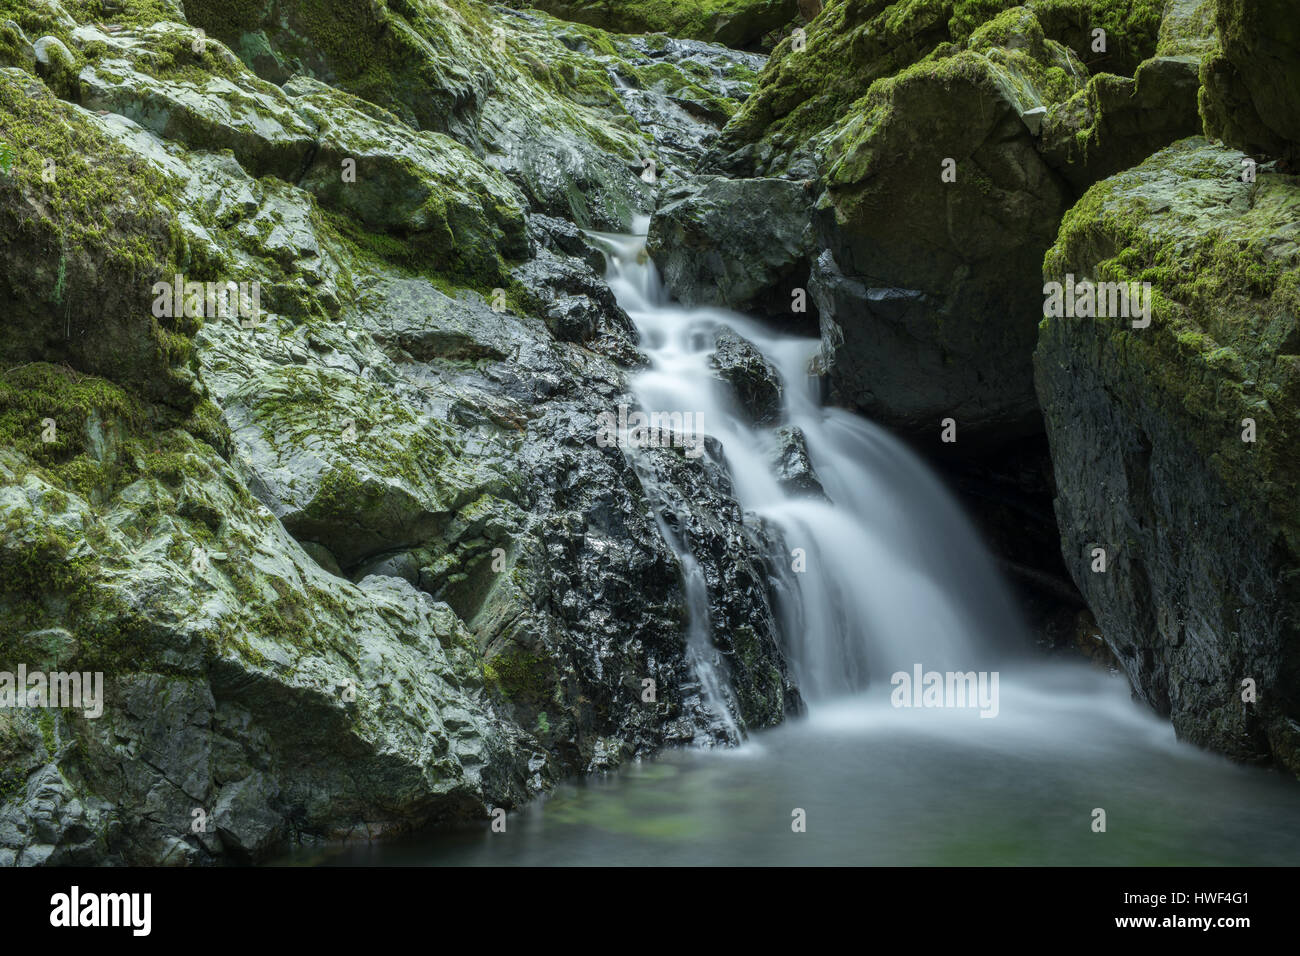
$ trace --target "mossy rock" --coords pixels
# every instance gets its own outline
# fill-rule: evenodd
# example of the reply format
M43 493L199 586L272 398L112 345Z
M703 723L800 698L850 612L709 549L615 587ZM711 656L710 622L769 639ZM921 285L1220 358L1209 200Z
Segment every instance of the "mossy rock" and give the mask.
M1161 151L1139 166L1095 185L1065 218L1056 243L1043 261L1045 281L1146 282L1152 286L1151 325L1135 328L1131 318L1044 318L1035 355L1036 379L1052 449L1064 559L1099 623L1101 632L1139 694L1161 713L1170 714L1180 736L1246 761L1278 760L1294 771L1300 698L1300 519L1294 505L1300 493L1300 462L1294 453L1300 422L1300 179L1262 168L1256 183L1242 182L1242 153L1190 138ZM1243 706L1242 680L1255 680L1259 703ZM1093 547L1109 555L1106 573L1093 573Z
M1130 76L1139 63L1155 53L1164 0L1030 0L1022 5L1010 0L829 0L807 28L805 40L789 36L777 46L759 80L758 87L723 133L717 154L733 154L732 164L752 175L777 173L810 148L813 139L848 114L876 81L925 60L950 56L962 49L985 26L1002 17L1001 22L982 31L983 42L1010 48L1039 42L1029 36L1018 39L1016 29L1027 24L1025 13L1033 14L1032 33L1068 47L1075 54L1075 79L1085 83L1090 73L1110 72ZM1094 53L1092 29L1106 30L1107 54Z
M470 150L443 134L413 131L388 112L306 78L297 78L285 87L296 109L317 128L319 140L309 169L298 185L313 194L321 204L376 230L390 232L412 244L438 271L488 283L502 280L502 257L523 258L529 250L524 220L522 194L503 176L483 164Z
M664 33L673 37L717 42L737 49L745 49L757 46L764 36L790 23L799 12L797 0L532 0L531 5L559 17L622 33Z
M1216 24L1223 48L1220 54L1207 57L1203 65L1201 102L1206 134L1262 158L1282 158L1293 164L1300 162L1300 17L1289 0L1217 0Z
M942 419L952 417L962 424L966 449L974 450L981 438L1007 439L1037 428L1030 361L1035 335L1039 266L1072 195L1040 154L1029 123L1032 110L1065 101L1079 85L1067 68L1073 57L1057 43L1021 29L1011 48L993 45L998 35L976 32L968 49L951 56L926 60L875 84L843 121L827 131L821 156L826 188L818 202L816 225L819 244L828 251L814 266L810 289L818 307L833 394L874 418L933 440Z
M193 402L189 375L184 369L194 320L154 318L152 284L169 278L186 256L185 244L174 224L174 202L180 186L105 135L94 117L76 106L59 101L39 80L18 69L0 69L0 134L15 148L11 175L0 177L0 272L0 296L7 304L6 336L0 347L3 362L53 361L127 385L147 397L185 406Z

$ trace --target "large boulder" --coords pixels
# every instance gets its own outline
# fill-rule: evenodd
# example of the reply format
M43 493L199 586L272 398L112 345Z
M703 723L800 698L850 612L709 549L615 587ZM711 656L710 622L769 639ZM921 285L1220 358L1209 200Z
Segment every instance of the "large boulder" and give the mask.
M665 193L650 225L647 245L670 292L686 305L720 305L740 310L755 309L776 314L791 315L793 288L806 288L812 249L812 191L805 184L778 179L733 179L703 175Z
M1193 1L1158 2L1118 5L1081 2L897 3L848 1L828 5L809 27L806 45L784 44L774 53L755 93L725 130L709 158L716 168L747 176L786 176L792 196L802 180L816 196L808 286L819 322L831 399L932 443L944 418L958 422L960 440L942 451L974 454L1041 429L1031 370L1041 260L1064 213L1090 184L1199 129L1196 98L1200 57L1212 44L1207 17ZM757 262L736 239L748 217L710 209L707 182L694 194L675 196L651 226L667 237L688 240L699 256L666 256L668 285L688 299L715 282L719 299L770 278L779 268L796 275L803 265L793 252L777 252L771 265ZM777 206L766 231L797 236L801 218ZM1106 32L1104 56L1092 48L1096 28Z
M875 82L924 59L946 56L967 42L975 31L1013 7L1032 14L1044 35L1075 53L1077 75L1086 81L1090 72L1131 75L1138 63L1155 54L1165 0L1134 0L1118 4L1110 0L1025 0L982 0L979 4L957 0L836 0L826 3L803 35L785 38L773 52L754 93L726 129L714 153L719 164L745 175L776 175L791 169L804 176L810 169L815 137L847 116ZM1105 30L1106 52L1097 52L1093 30Z
M0 725L0 862L169 864L266 859L296 831L338 838L485 816L487 806L517 804L530 793L526 742L484 700L484 678L470 636L448 608L391 576L348 583L319 568L247 490L212 448L179 431L150 437L168 448L167 454L140 457L140 477L116 490L101 511L31 471L31 461L6 451L0 458L0 511L6 530L0 541L0 668L100 673L103 692L95 708L44 711L4 710Z
M1093 76L1086 88L1052 109L1045 119L1041 147L1045 159L1081 193L1092 183L1132 166L1169 143L1201 132L1201 119L1197 108L1201 56L1194 53L1154 57L1141 63L1132 79L1108 74Z
M1013 10L974 33L967 48L951 57L928 60L879 83L828 136L823 155L825 191L818 202L817 237L827 252L818 260L811 283L821 322L832 396L878 420L912 433L935 434L942 418L955 418L969 440L988 434L1006 439L1038 428L1030 362L1034 339L1041 259L1072 196L1038 150L1036 123L1044 108L1065 100L1080 87L1078 63L1067 49L1044 37L1030 13Z
M1300 413L1300 179L1264 169L1255 183L1242 182L1242 153L1191 138L1169 147L1135 168L1095 185L1067 216L1043 267L1046 282L1150 282L1152 295L1151 323L1117 316L1044 318L1035 355L1037 384L1052 448L1063 555L1107 642L1139 695L1171 720L1180 736L1243 760L1272 760L1300 772L1300 521L1294 504L1300 492L1300 463L1295 454Z
M1223 51L1204 60L1202 104L1207 134L1258 156L1284 158L1293 163L1300 160L1300 21L1293 4L1285 0L1217 0L1216 22Z

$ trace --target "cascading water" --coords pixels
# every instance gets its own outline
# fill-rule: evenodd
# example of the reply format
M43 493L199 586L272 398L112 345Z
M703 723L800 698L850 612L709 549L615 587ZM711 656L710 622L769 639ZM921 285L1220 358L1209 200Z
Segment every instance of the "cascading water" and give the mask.
M780 529L792 554L785 557L796 600L785 602L787 642L798 685L813 700L851 692L920 663L929 671L969 670L1014 644L1020 624L991 562L953 501L918 460L882 430L844 411L819 407L810 364L819 346L818 340L775 334L749 318L718 308L687 309L671 302L644 247L644 236L595 235L607 250L609 284L636 327L651 365L632 384L642 410L689 414L721 447L740 504ZM778 451L775 429L751 426L728 388L709 367L717 330L726 328L750 342L776 368L784 384L781 421L803 431L807 451L829 500L791 493L779 481L772 464ZM699 661L708 661L697 619L692 649ZM690 587L691 555L681 554Z
M599 236L610 257L609 283L639 329L651 366L633 382L642 409L702 413L704 430L720 443L740 504L780 526L788 548L805 550L806 571L785 574L786 643L810 712L735 748L690 747L624 766L617 774L568 782L522 811L507 840L480 830L440 835L430 844L354 848L338 862L415 862L511 864L1114 864L1289 863L1300 861L1300 801L1295 784L1178 743L1169 724L1132 701L1126 680L1088 665L1015 659L1025 640L1001 581L960 511L924 465L878 428L843 411L818 407L806 370L818 343L775 333L724 309L685 309L667 301L640 237ZM787 494L769 465L775 434L750 425L708 366L716 329L727 326L756 346L785 378L784 420L803 429L808 451L829 502ZM696 742L740 741L729 687L715 661L705 577L661 510L659 525L680 556L691 619L687 648L698 682L698 706L713 718ZM1002 669L996 720L979 719L970 707L893 707L888 677L918 664L928 671ZM808 831L791 836L791 807L807 812ZM1110 831L1093 829L1098 808L1110 815Z

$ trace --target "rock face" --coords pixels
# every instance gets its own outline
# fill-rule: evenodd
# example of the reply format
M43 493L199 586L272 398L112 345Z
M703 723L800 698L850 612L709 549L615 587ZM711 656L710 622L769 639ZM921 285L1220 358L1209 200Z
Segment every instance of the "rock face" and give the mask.
M1046 318L1034 361L1058 484L1057 511L1065 560L1133 687L1159 712L1170 715L1180 736L1243 760L1272 760L1300 772L1300 663L1296 609L1300 606L1300 524L1297 520L1296 408L1300 398L1300 245L1300 179L1264 169L1255 183L1242 183L1242 153L1192 138L1163 150L1136 168L1096 185L1067 217L1043 270L1047 281L1150 281L1155 308L1148 328L1120 318ZM1242 682L1250 680L1257 696L1244 703ZM1105 551L1105 571L1097 563L1097 548Z
M1294 163L1300 159L1300 28L1293 5L1281 0L1218 0L1216 22L1222 45L1221 52L1206 59L1203 69L1202 103L1207 134L1222 139L1259 156L1282 158Z
M1032 110L1061 102L1075 90L1083 70L1067 48L1043 37L1031 14L1014 11L976 31L960 54L919 65L877 85L828 136L824 162L826 189L818 204L818 236L826 251L813 274L812 290L820 312L833 395L874 417L913 432L932 434L942 418L952 417L964 426L968 438L991 432L1005 438L1035 430L1036 412L1029 366L1041 257L1071 196L1040 154L1026 116Z
M147 392L149 396L172 403L192 402L187 372L172 365L184 356L183 332L195 324L183 316L160 320L151 317L152 283L169 275L181 252L171 226L170 176L148 167L92 124L79 121L82 111L57 99L42 82L20 69L0 70L0 116L17 145L0 205L0 252L7 266L0 275L0 293L6 309L6 355L14 361L61 360L90 373L107 374ZM137 187L128 193L110 185L118 178L136 177ZM47 188L47 172L62 189Z
M377 834L473 819L532 797L564 774L602 770L670 744L722 742L727 726L766 727L800 708L775 625L769 556L783 544L735 504L722 462L655 448L635 457L597 443L599 416L631 401L625 377L640 361L630 327L580 226L623 229L647 211L657 183L643 177L642 153L662 154L664 178L680 176L745 94L756 58L689 41L625 39L537 15L431 1L421 4L278 4L276 16L242 23L226 4L159 5L124 2L117 23L80 22L53 2L26 10L0 43L0 138L15 145L12 174L0 181L0 292L8 324L0 355L0 668L102 673L103 716L76 710L0 709L0 863L183 863L267 859L295 841ZM677 548L688 547L708 586L709 660L724 689L725 720L687 649L690 615Z

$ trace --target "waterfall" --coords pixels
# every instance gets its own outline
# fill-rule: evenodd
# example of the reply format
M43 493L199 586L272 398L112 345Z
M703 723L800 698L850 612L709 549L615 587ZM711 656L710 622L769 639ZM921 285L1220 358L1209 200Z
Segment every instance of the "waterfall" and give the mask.
M844 410L821 406L811 364L820 349L820 340L778 333L747 317L721 308L687 308L671 301L645 248L645 218L634 236L591 233L606 251L608 283L635 325L650 366L632 380L633 391L642 411L691 413L721 448L740 506L779 527L786 541L783 627L786 649L798 685L812 704L882 683L887 692L890 675L922 665L928 671L971 671L996 666L1012 649L1026 645L1013 603L991 560L961 510L930 470L897 440L869 422ZM755 427L708 364L719 329L729 329L752 344L779 373L783 386L780 422L800 429L826 498L792 493L781 485L773 464L778 448L777 426ZM696 593L704 583L682 543L669 537L683 564L692 616L691 655L711 707L730 707L724 683L709 673L710 659L706 596Z

